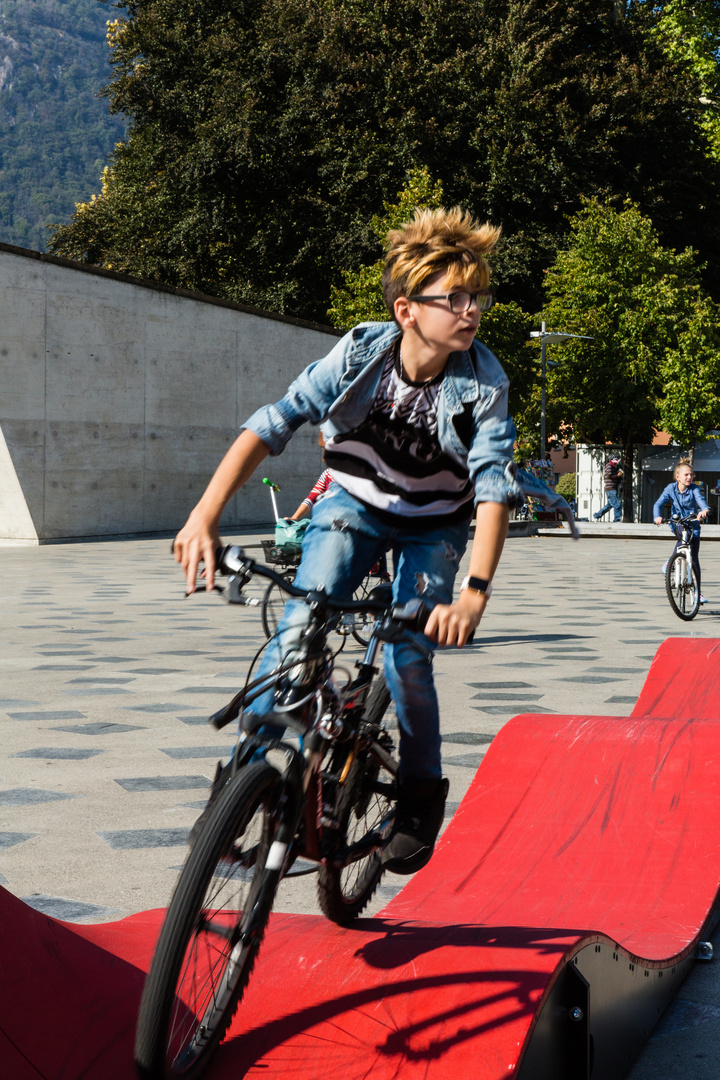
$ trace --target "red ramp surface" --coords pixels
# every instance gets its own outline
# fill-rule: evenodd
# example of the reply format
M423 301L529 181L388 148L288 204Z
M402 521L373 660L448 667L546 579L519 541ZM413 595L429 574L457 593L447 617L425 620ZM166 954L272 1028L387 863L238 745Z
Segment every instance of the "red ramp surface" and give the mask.
M247 995L208 1075L218 1080L248 1076L313 1080L339 1069L346 1080L461 1080L529 1080L622 1077L693 961L697 944L715 925L720 871L720 840L711 824L720 814L720 641L671 639L659 649L636 707L630 718L521 716L508 723L497 736L429 866L415 876L379 916L342 931L318 916L274 915ZM0 1075L17 1080L131 1080L133 1028L141 987L162 913L150 912L113 924L81 926L58 923L0 891Z

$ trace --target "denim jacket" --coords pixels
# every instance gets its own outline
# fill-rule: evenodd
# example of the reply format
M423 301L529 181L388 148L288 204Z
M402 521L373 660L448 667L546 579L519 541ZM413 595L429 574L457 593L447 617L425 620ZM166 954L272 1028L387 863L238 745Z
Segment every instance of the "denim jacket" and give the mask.
M667 485L653 506L653 518L662 517L662 508L668 501L671 505L671 513L684 517L709 508L696 484L692 483L681 494L676 481ZM699 522L692 522L692 536L699 536L701 529ZM672 521L669 528L674 531Z
M507 411L509 381L498 361L488 349L475 340L469 351L450 353L437 402L438 436L442 450L467 468L475 491L475 500L515 504L522 501L522 491L515 479L513 445L516 433L514 424ZM325 438L355 430L368 415L380 382L387 352L402 334L396 323L365 323L357 326L340 340L326 357L309 365L295 380L281 400L256 411L244 424L268 446L272 455L280 454L293 433L305 422L320 423Z

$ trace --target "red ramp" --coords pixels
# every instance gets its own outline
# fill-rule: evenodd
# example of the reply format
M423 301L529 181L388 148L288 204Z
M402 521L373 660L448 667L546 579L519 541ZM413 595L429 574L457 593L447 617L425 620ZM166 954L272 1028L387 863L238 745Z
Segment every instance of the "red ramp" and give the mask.
M342 931L319 917L274 915L249 991L209 1076L323 1079L335 1068L348 1080L466 1080L621 1078L692 963L697 945L715 925L720 873L720 842L712 825L720 814L720 641L671 639L660 648L631 718L524 716L509 722L497 736L429 866L413 878L379 916ZM39 915L5 892L1 897L0 1074L16 1080L132 1080L132 1025L160 914L148 913L112 925L68 926Z

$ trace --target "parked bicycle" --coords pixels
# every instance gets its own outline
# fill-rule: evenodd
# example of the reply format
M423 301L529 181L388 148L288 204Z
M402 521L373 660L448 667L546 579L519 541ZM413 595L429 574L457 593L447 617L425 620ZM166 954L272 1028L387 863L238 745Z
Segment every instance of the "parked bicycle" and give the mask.
M196 1079L202 1075L225 1033L251 976L280 880L291 875L299 857L318 865L318 901L327 918L347 926L367 905L383 874L382 852L393 825L398 764L387 718L392 699L375 663L381 643L421 629L429 613L418 600L393 608L389 588L382 599L372 595L360 601L336 602L321 589L300 590L275 571L247 557L239 547L227 547L218 556L219 571L230 575L226 591L230 600L243 603L243 588L255 573L267 578L285 593L307 602L307 620L299 642L268 677L251 680L252 668L243 689L209 721L219 730L239 717L242 729L233 754L233 775L213 805L182 870L161 931L141 1001L135 1049L136 1064L142 1080ZM355 676L339 666L331 642L339 620L356 613L374 618L368 646ZM272 688L275 709L294 736L270 737L251 713L244 720L246 707Z
M666 592L672 609L679 618L688 621L696 617L700 604L700 590L692 563L691 547L692 531L692 523L697 520L695 514L685 517L675 514L669 519L672 524L681 527L681 536L678 542L678 549L671 555L666 564L665 575Z

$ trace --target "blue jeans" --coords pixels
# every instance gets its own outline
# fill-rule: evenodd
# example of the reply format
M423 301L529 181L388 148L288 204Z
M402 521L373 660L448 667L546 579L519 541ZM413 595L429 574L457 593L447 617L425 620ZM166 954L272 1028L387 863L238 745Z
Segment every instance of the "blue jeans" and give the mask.
M388 547L393 549L395 571L393 601L402 604L419 595L429 607L452 602L454 580L468 540L468 523L441 526L427 531L414 529L411 523L402 527L388 525L336 483L317 505L303 541L303 555L294 584L307 590L322 584L328 594L338 599L349 598ZM396 708L400 735L400 775L429 779L442 777L439 713L431 666L436 645L422 633L407 634L398 642L384 645L385 677ZM257 676L271 672L297 640L307 620L307 606L303 600L289 599L275 636L267 646ZM275 727L279 717L273 714L273 691L269 691L252 704L252 715L265 717Z
M605 506L593 516L598 520L609 510L614 510L614 521L621 521L621 505L618 492L613 490L606 491L607 502Z

